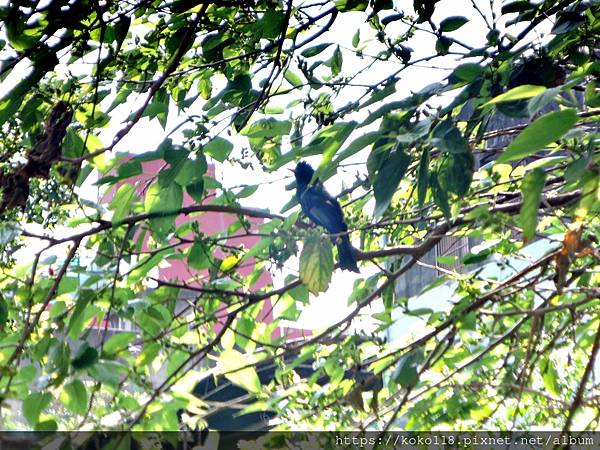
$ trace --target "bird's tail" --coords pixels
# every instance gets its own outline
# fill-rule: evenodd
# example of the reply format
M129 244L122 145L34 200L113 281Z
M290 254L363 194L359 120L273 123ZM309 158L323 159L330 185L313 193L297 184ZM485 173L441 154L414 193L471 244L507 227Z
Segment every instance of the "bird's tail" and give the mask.
M354 256L354 252L349 239L348 235L344 235L338 238L337 246L339 257L339 264L341 269L355 272L360 273L359 269L357 265L356 260Z

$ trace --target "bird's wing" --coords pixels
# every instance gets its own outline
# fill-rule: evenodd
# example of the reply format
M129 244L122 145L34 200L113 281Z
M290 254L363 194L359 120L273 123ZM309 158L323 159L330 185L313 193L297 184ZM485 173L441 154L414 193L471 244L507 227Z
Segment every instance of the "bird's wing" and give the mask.
M301 196L301 204L304 211L312 221L328 230L329 232L334 233L345 231L347 228L343 220L343 216L341 208L337 200L327 193L321 185L314 185L305 190Z

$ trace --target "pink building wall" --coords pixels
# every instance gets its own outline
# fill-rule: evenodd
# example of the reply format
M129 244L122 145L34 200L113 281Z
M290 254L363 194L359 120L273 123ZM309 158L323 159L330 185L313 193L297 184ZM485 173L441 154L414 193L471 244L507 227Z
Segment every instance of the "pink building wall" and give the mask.
M174 259L165 261L159 269L158 280L199 287L203 284L203 280L208 280L208 270L196 270L189 267L186 259ZM207 212L192 217L185 215L179 215L176 219L177 226L193 220L199 222L199 229L208 236L227 229L237 219L235 215L219 212ZM142 163L142 174L129 178L125 181L135 186L137 194L143 199L146 191L156 177L165 167L165 161L156 160ZM234 235L225 242L229 246L243 246L248 250L260 241L260 236L238 236ZM294 328L283 328L279 327L276 331L274 337L285 335L287 339L294 339L311 334L307 331ZM272 283L271 274L265 270L249 290L256 291ZM259 320L269 323L273 320L273 309L270 299L266 299ZM248 275L254 270L255 258L249 258L236 268L237 272L244 276ZM263 223L263 219L247 217L253 230ZM183 207L192 205L196 202L184 191L183 202ZM110 200L120 185L117 185L105 198L106 203ZM211 177L215 176L215 169L213 165L209 165L207 175ZM148 249L146 244L150 234L146 231L142 247L144 251ZM209 191L203 203L209 203L215 194ZM214 252L215 257L222 258L226 255L219 249ZM191 243L183 243L177 247L182 250L192 245ZM240 229L235 234L243 234L244 230ZM191 233L189 239L194 238Z

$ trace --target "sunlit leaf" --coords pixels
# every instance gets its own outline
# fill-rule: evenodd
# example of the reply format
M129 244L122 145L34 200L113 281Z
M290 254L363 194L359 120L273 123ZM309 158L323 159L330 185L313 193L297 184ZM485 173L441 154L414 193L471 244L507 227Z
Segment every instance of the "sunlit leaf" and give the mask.
M577 121L577 114L575 110L571 109L565 109L563 110L550 112L539 118L525 128L504 151L497 160L497 163L503 163L524 158L534 153L538 150L557 140L574 126Z
M321 237L315 234L311 234L305 241L300 258L300 278L309 291L315 294L326 291L330 282L333 270L333 255L331 243L327 240L322 240Z

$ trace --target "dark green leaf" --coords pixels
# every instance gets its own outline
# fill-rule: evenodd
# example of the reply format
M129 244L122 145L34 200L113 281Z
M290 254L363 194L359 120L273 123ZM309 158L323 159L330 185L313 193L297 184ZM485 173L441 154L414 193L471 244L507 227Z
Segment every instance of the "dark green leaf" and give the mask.
M525 177L521 186L523 201L519 215L519 223L522 229L525 240L530 240L535 236L538 220L538 209L540 205L542 191L545 185L546 175L544 171L538 168L534 170Z
M475 264L485 261L492 253L492 249L487 248L478 253L469 253L463 258L462 263L466 265Z
M312 47L310 47L301 52L301 56L308 58L315 56L319 54L333 44L329 43L323 43Z
M430 141L431 144L441 150L451 153L465 153L469 151L468 143L456 126L449 120L439 123L433 130L431 134Z
M8 319L8 312L9 314L7 302L1 294L0 295L0 330L2 330L4 326Z
M75 356L71 361L71 365L76 369L83 369L91 366L95 364L98 360L98 353L96 349L91 347L86 343L81 346L81 347Z
M336 8L341 12L354 11L365 11L369 3L365 0L336 0L335 3Z
M445 32L449 32L454 31L458 29L467 23L468 23L468 18L461 16L452 16L444 19L440 24L440 31Z
M201 203L204 198L204 181L203 180L191 183L186 186L186 191L196 202Z
M449 53L449 49L453 42L453 40L447 37L443 36L441 36L436 40L435 49L438 54L439 55L444 56L442 55L447 55Z
M506 4L502 6L501 11L502 15L511 13L528 11L536 7L528 1L522 0L518 0Z
M464 153L458 153L448 154L443 160L438 169L438 180L441 188L448 192L451 192L461 196L467 193L472 180L474 169L474 162L472 154L469 151Z
M402 357L398 363L392 375L392 379L403 387L411 387L416 385L419 381L418 374L418 366L423 360L422 350L417 349Z
M331 59L330 60L330 65L332 73L332 77L338 75L341 71L343 62L343 58L342 53L339 46L337 46Z
M402 149L396 149L389 154L382 167L378 172L373 185L376 204L373 216L377 218L382 216L388 208L392 200L394 194L407 169L410 162L410 158Z
M448 80L454 80L458 81L471 82L481 75L484 69L479 64L473 63L466 63L460 65L456 67L450 76Z
M282 28L284 24L285 18L283 11L277 10L267 10L263 15L263 17L257 22L258 28L262 34L265 39L275 39L283 32Z
M585 23L585 17L578 13L570 11L566 11L559 13L558 18L554 24L551 33L558 35L571 31L577 28L581 25Z
M422 207L425 201L427 192L429 176L429 170L430 150L427 148L423 148L419 166L418 179L417 184L418 202L420 207Z
M48 432L54 432L58 430L58 425L54 419L48 419L40 421L35 425L34 429L35 431Z
M435 203L440 209L446 218L449 220L451 216L449 201L447 192L441 188L435 173L430 173L430 178L429 182L431 189L432 195Z

